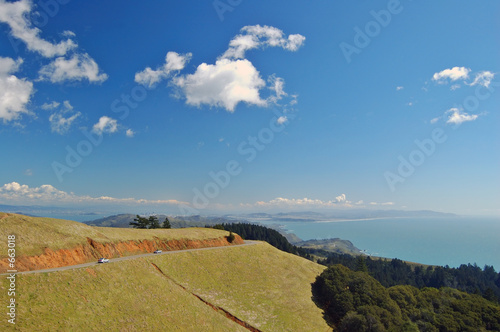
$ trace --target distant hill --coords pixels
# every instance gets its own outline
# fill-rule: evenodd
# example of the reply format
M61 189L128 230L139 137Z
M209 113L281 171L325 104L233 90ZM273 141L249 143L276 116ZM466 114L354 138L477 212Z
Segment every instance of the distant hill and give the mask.
M172 228L199 227L203 227L207 225L214 225L224 223L236 222L236 220L223 217L209 217L197 215L192 216L168 216ZM134 221L136 214L117 214L119 215L114 215L89 221L85 221L84 223L91 226L106 227L131 228L133 227L128 224ZM156 215L161 223L164 221L167 215L159 214L161 215Z
M318 249L330 252L342 254L358 255L362 254L361 250L354 246L352 242L347 240L343 240L339 238L332 239L312 240L298 242L294 243L295 245L303 248L312 249Z
M275 214L265 213L254 213L229 216L233 218L247 218L251 220L268 220L294 222L320 221L325 220L338 220L353 219L351 220L378 218L396 218L413 217L417 218L438 217L455 217L458 215L451 213L445 213L427 210L412 211L394 210L380 210L358 209L348 209L330 212L321 213L308 211L304 212L274 213Z

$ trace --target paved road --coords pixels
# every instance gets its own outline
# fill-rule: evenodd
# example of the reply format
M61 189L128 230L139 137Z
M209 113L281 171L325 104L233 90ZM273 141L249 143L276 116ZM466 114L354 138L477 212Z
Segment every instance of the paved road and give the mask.
M109 259L109 263L111 263L138 258L156 256L170 254L174 254L184 252L195 251L210 250L230 248L243 246L254 245L259 242L253 241L245 241L245 243L240 245L236 245L215 247L199 248L195 249L189 249L169 251L165 251L160 254L151 253L129 256L122 257ZM20 272L17 272L17 274L24 274L43 273L61 271L81 268L93 266L98 265L97 261L83 264L67 266L40 270L36 270ZM10 273L3 273L2 275L7 275Z

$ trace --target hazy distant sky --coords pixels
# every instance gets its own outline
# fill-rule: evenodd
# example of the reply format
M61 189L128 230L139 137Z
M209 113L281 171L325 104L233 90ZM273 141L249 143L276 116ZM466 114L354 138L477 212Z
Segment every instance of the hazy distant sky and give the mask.
M245 1L72 1L52 0L15 2L0 0L0 204L86 205L149 206L172 213L204 211L275 210L302 210L352 208L428 209L440 211L484 215L499 215L500 187L500 60L500 4L496 1Z

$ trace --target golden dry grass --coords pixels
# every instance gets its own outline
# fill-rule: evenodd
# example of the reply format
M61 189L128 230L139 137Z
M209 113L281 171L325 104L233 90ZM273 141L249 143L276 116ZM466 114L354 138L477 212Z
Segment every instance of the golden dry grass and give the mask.
M25 255L30 256L42 254L45 248L49 248L53 250L74 248L78 245L87 243L87 237L99 242L119 242L133 240L151 240L155 237L168 240L179 239L205 240L225 236L227 232L213 229L203 228L175 229L156 229L152 230L98 227L89 226L82 223L67 220L48 218L31 217L15 214L6 214L0 212L0 239L7 239L7 235L16 234L17 255ZM0 251L0 258L6 258L6 250Z

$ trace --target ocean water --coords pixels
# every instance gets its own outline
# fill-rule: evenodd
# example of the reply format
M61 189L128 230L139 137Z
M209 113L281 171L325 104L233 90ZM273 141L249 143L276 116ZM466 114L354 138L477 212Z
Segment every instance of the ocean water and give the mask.
M271 220L267 221L258 220L262 225L281 225L284 230L295 234L303 240L316 239L339 238L351 241L358 248L372 255L390 258L395 258L424 264L457 267L462 264L475 263L482 268L486 265L494 266L496 271L500 271L500 218L457 217L453 218L399 218L345 221L341 222L288 222Z

